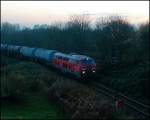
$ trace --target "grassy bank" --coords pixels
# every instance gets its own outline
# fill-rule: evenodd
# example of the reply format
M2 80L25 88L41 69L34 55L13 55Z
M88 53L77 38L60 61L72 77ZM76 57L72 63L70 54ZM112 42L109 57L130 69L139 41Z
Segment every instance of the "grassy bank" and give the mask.
M27 62L23 61L18 63L16 62L11 62L16 59L9 59L8 60L6 56L2 62L3 63L7 60L7 63L2 66L1 69L1 95L2 99L1 110L1 119L10 119L8 118L17 119L60 119L64 118L63 114L61 111L60 107L58 106L53 102L49 100L47 95L47 91L46 91L57 78L54 73L45 69L47 68L40 66L42 65L31 63L33 62Z
M25 95L25 100L22 101L24 102L19 103L15 101L13 102L9 100L2 101L1 108L1 119L6 119L10 118L17 119L60 119L64 118L63 113L62 115L61 111L58 106L57 106L50 101L46 96L42 95L42 93L29 93Z

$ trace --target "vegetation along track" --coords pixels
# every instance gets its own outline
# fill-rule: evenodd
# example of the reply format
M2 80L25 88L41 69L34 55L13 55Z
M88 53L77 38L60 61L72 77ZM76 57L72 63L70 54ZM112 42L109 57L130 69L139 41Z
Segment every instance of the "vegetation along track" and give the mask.
M92 88L93 89L99 93L102 93L106 95L112 99L116 101L117 100L121 100L123 101L123 105L127 106L126 107L131 109L135 111L136 112L137 112L146 117L150 117L149 110L150 112L150 106L148 105L146 105L133 99L126 96L121 93L106 87L106 86L103 85L98 82L92 81L92 83L91 81L89 85L88 83L88 87Z

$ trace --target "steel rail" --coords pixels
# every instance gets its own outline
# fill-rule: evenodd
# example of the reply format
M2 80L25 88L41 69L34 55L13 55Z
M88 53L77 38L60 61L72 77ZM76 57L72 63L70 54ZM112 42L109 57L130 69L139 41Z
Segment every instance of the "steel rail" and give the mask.
M146 105L126 96L119 92L118 94L118 92L107 87L97 82L91 82L90 86L88 87L91 87L95 90L100 93L102 93L113 99L119 98L125 101L124 104L128 107L134 110L135 111L139 112L140 113L145 116L150 117L149 110L150 110L150 106Z

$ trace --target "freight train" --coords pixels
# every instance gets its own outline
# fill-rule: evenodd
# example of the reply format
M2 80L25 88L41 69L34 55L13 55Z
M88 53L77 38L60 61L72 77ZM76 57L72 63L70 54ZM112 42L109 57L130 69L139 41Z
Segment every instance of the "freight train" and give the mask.
M31 61L41 62L49 66L51 66L59 70L64 73L68 73L77 77L78 78L86 78L90 76L94 76L94 75L96 71L96 65L95 60L87 56L83 55L75 54L76 53L65 54L55 50L51 50L40 48L34 48L23 46L18 46L5 44L1 44L1 54L8 56L24 59L33 60Z

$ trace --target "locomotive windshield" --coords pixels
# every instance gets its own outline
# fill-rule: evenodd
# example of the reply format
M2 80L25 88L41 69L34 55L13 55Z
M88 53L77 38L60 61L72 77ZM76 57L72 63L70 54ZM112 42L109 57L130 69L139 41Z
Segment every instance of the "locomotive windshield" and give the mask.
M80 63L85 64L95 64L94 60L90 59L84 59L80 61L82 62Z

